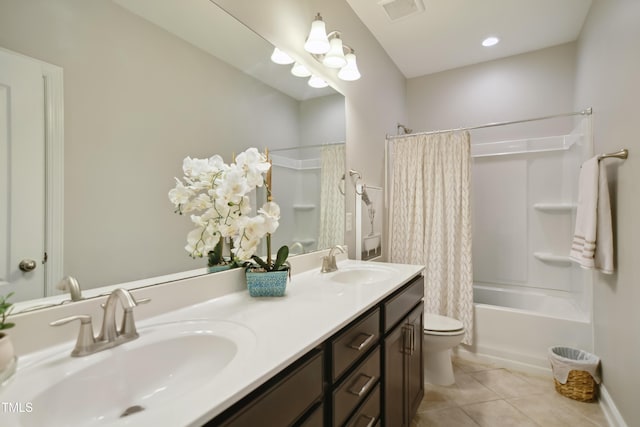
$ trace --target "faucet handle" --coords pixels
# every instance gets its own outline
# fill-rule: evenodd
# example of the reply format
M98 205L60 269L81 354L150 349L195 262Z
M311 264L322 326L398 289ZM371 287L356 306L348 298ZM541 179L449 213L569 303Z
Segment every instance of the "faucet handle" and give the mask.
M83 356L91 353L91 346L95 344L95 338L93 334L92 320L90 315L73 315L75 316L66 317L49 323L50 326L60 326L79 319L81 323L76 344L71 353L73 357Z
M151 302L151 298L146 298L137 300L131 296L132 305L133 307L144 304ZM102 303L101 302L100 307L104 309L106 307L106 303ZM133 308L131 307L126 307L125 310L130 310Z
M151 298L144 298L142 299L134 300L136 306L139 305L145 304L150 302L151 300Z
M148 303L152 300L150 298L146 298L137 300L131 296L131 301L133 304L133 306L124 308L124 313L121 328L119 334L127 338L137 338L139 335L137 331L133 314L133 308L134 307L139 305Z

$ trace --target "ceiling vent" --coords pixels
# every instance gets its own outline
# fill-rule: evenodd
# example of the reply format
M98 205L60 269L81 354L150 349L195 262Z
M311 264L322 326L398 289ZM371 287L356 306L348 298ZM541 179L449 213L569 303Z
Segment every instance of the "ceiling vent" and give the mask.
M388 17L392 22L424 11L424 5L422 0L381 0L378 4L383 7Z

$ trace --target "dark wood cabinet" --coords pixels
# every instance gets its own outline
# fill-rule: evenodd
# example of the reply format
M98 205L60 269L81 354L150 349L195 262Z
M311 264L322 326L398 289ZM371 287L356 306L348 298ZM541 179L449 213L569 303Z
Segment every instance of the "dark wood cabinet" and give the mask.
M388 329L383 342L384 356L383 392L384 412L384 426L393 427L402 427L409 426L416 413L424 394L423 351L423 307L422 296L416 289L422 290L422 279L415 282L387 306L395 318L401 317L396 323L389 323L385 324ZM403 317L397 316L397 312L403 312ZM403 306L404 310L399 309Z
M230 427L281 426L299 425L305 420L309 420L307 425L311 426L318 425L318 418L322 423L322 400L324 388L323 376L324 372L323 364L324 360L322 351L314 350L298 361L220 416L207 423L207 427L219 426ZM320 414L316 412L320 405Z

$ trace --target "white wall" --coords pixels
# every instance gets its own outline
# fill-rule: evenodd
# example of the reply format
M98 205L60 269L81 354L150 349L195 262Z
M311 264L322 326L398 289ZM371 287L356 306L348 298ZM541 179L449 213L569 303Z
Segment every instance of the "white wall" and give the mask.
M579 40L576 85L576 105L588 103L594 107L594 144L596 153L616 151L621 148L628 148L630 153L627 161L605 160L608 172L614 222L616 262L616 274L609 276L595 273L594 294L595 351L602 359L603 383L628 426L640 425L640 415L637 388L640 383L640 370L637 365L640 358L640 268L638 245L640 238L640 200L638 196L638 184L640 180L640 140L637 127L640 96L640 1L607 1L597 0L593 4Z
M207 261L190 259L183 248L191 225L188 218L175 215L166 194L175 184L173 177L182 175L181 167L184 156L207 157L217 153L229 160L233 151L238 152L250 146L277 148L298 144L299 103L106 0L88 2L69 0L2 0L0 12L0 46L61 66L64 70L65 124L65 273L76 277L83 288L93 287L202 267Z
M232 0L216 0L214 1L271 42L302 62L329 82L346 97L347 168L359 170L367 184L382 186L384 182L384 134L395 134L397 121L406 121L405 92L405 79L376 40L344 0L266 0L251 2L240 2ZM344 82L337 79L335 72L326 69L303 50L303 44L316 12L321 13L329 30L341 30L344 42L356 50L358 65L363 77L355 82ZM353 186L347 184L346 208L348 212L355 212L355 199ZM355 257L354 230L345 234L351 259Z

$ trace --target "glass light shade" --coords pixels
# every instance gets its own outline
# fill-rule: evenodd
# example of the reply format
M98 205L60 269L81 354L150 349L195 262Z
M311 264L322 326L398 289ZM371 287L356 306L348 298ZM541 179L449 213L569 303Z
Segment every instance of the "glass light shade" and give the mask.
M314 88L323 88L328 86L328 83L322 79L316 76L312 75L308 81L308 85Z
M320 15L318 14L312 23L310 32L304 45L304 49L308 52L314 54L324 54L328 52L330 48L330 44L326 32L325 24Z
M303 65L297 62L292 66L291 73L292 74L297 77L307 77L311 76L311 72Z
M279 49L280 48L275 47L271 57L272 62L273 62L277 64L285 65L292 64L295 60L292 58L286 53Z
M346 65L340 69L338 73L338 77L342 80L349 81L354 81L360 79L361 75L357 67L355 54L351 52L345 55L346 61Z
M330 49L326 54L322 62L326 66L332 68L340 68L346 65L347 62L343 51L343 47L342 40L337 35L330 40Z

